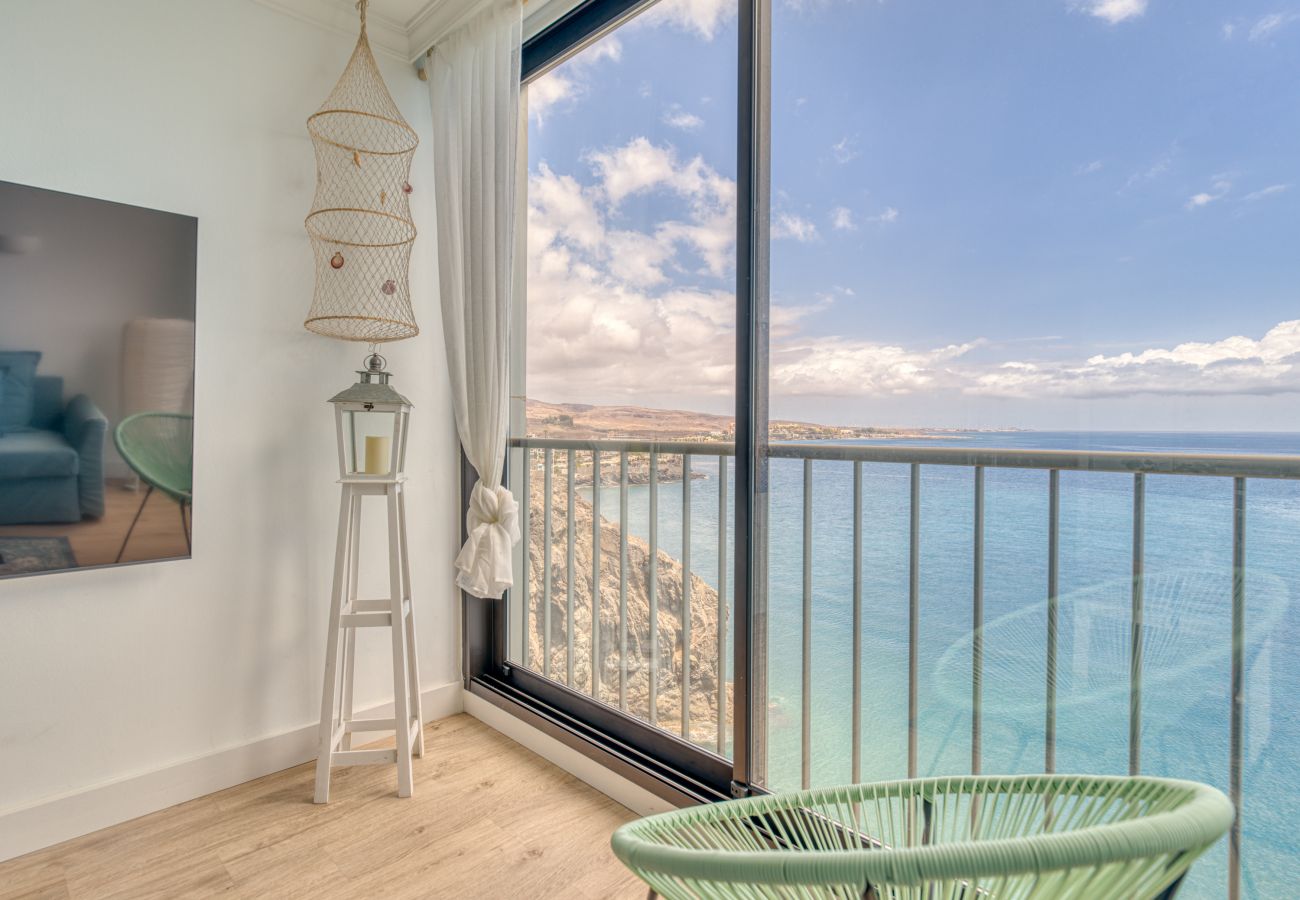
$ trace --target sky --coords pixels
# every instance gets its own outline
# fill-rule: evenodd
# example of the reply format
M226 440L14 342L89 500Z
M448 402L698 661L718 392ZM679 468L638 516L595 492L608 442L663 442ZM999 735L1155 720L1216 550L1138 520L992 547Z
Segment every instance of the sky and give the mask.
M1187 0L773 0L770 404L772 416L843 424L1046 429L1300 430L1300 3ZM734 391L736 8L734 0L664 0L528 86L529 156L527 393L547 401L627 404L729 413Z

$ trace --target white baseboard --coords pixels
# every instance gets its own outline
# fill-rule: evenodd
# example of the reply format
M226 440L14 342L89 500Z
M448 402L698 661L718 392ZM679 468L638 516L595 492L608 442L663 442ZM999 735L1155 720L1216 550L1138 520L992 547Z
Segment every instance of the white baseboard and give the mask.
M463 701L464 711L557 766L565 770L639 815L645 816L674 809L672 804L603 766L574 749L482 698L466 692Z
M0 862L312 760L317 756L317 724L313 724L234 747L230 747L144 773L136 774L0 813ZM422 708L426 723L462 712L464 691L458 681L423 691ZM383 718L391 715L391 703L356 713L356 718Z

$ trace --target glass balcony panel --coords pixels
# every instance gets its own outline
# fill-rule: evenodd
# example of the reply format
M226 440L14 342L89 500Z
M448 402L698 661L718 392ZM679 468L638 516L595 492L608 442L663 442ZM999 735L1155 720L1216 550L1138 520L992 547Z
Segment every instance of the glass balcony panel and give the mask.
M528 508L528 539L517 555L520 588L511 594L509 656L519 665L721 757L731 755L732 624L734 467L730 440L734 411L737 7L726 2L701 10L673 3L652 6L528 84L527 297L517 324L511 486Z

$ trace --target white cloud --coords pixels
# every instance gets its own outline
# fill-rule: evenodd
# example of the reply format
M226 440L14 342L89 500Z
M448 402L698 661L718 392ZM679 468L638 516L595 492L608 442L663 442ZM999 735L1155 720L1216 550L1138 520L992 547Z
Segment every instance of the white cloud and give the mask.
M1079 165L1075 170L1075 174L1079 176L1084 176L1094 174L1104 168L1103 160L1097 159L1084 164Z
M527 101L529 118L540 126L544 124L547 113L554 108L577 99L586 92L588 70L597 63L606 60L621 61L622 45L617 35L609 35L584 50L563 64L535 79L526 86Z
M856 145L856 140L846 136L833 144L831 148L832 154L837 163L844 164L855 158L859 155Z
M614 34L609 34L581 51L568 62L581 66L589 66L603 60L620 61L622 56L622 44L620 38Z
M713 203L734 202L734 182L720 175L697 156L685 162L679 161L675 148L668 144L656 145L644 137L637 137L622 147L613 150L588 154L587 159L599 177L601 186L612 203L616 205L627 196L664 187L679 195L695 201Z
M833 227L838 230L856 230L859 226L857 217L847 207L837 207L832 210L831 217ZM896 207L889 206L879 213L866 217L865 221L869 223L884 224L890 224L896 222L900 216L900 212Z
M681 160L672 149L640 139L589 158L593 179L587 184L542 164L530 178L528 227L529 391L532 396L611 402L626 397L689 405L705 397L726 398L734 388L734 286L730 283L734 234L734 185L697 159ZM1010 348L1051 343L1045 339L992 344L978 336L940 346L909 347L884 341L807 333L807 321L831 305L835 296L853 297L852 289L834 285L822 296L800 303L779 303L772 306L771 369L774 389L786 395L887 396L940 392L1006 398L1108 398L1141 395L1268 395L1300 392L1300 319L1282 322L1260 337L1237 336L1071 358L1009 358ZM619 199L646 193L683 206L686 215L667 216L637 231L617 228ZM684 249L707 261L703 270L689 271ZM638 166L652 173L634 179L625 168Z
M620 148L588 154L587 160L598 179L595 188L612 212L626 197L660 192L681 198L689 207L688 221L668 220L659 223L652 229L656 239L674 245L684 242L702 259L705 273L720 278L731 265L734 257L735 221L735 185L733 180L720 175L697 156L685 161L680 160L671 145L657 145L640 136Z
M1255 19L1238 18L1224 22L1220 28L1224 40L1232 40L1240 35L1252 42L1261 43L1268 41L1283 29L1300 20L1300 13L1288 11L1267 14Z
M1111 24L1116 24L1142 15L1146 12L1148 5L1148 0L1083 0L1083 2L1076 2L1075 6L1081 8L1090 15L1104 20Z
M676 154L673 147L654 145L646 137L638 137L627 144L611 151L588 153L587 160L596 172L601 187L612 204L617 205L624 197L646 191L672 181L678 177Z
M632 21L631 25L655 26L666 25L695 34L710 41L716 36L723 26L736 16L737 6L735 0L662 0Z
M530 177L528 200L529 391L532 396L571 396L579 383L602 392L603 399L644 396L649 384L664 395L723 396L734 388L733 368L735 185L696 157L682 160L673 147L639 138L585 157L590 177L557 172L541 163ZM632 228L624 227L619 205L632 196L652 196L660 217Z
M1177 143L1147 167L1132 173L1126 181L1123 190L1127 190L1141 184L1159 179L1171 170L1176 155L1179 149Z
M704 125L704 120L699 116L684 110L679 105L675 104L663 113L662 120L664 124L680 130L691 131L697 130Z
M1185 204L1185 208L1189 211L1204 207L1227 196L1233 185L1232 178L1224 174L1214 177L1211 190L1200 192L1191 196Z
M935 348L913 349L890 344L837 337L802 338L797 332L773 341L771 364L773 385L783 393L840 396L904 395L915 392L947 392L1014 399L1062 397L1093 399L1149 395L1189 395L1222 396L1300 393L1300 320L1281 322L1259 339L1237 336L1211 342L1194 342L1109 356L1096 355L1081 361L1008 360L1000 363L979 363L969 360L970 350L989 344L982 338Z
M605 247L608 271L612 277L628 285L639 288L656 286L668 282L668 277L663 270L664 265L670 262L674 253L674 244L655 236L633 231L615 231L608 235Z
M572 176L555 174L545 162L539 164L538 173L530 179L529 200L534 209L530 210L530 234L537 225L545 225L547 242L555 238L563 239L566 243L586 250L597 251L606 239L603 217L596 207L594 192L583 187ZM537 209L545 212L545 219L535 223L531 219Z
M1131 396L1139 394L1176 395L1266 395L1300 392L1300 319L1279 323L1258 340L1239 335L1212 342L1187 342L1168 349L1157 348L1111 356L1096 355L1079 364L1011 361L977 376L966 392L1008 397L1069 396L1084 398Z
M1300 14L1279 12L1263 16L1252 25L1248 33L1249 40L1256 42L1266 40L1280 30L1300 18Z
M1290 189L1291 184L1275 184L1247 194L1243 199L1248 202L1254 202L1282 194Z
M916 351L897 346L839 337L789 339L772 347L770 369L773 392L785 395L846 395L871 396L907 394L952 382L955 376L948 365L975 347L974 343Z
M675 244L681 242L692 248L704 263L704 268L697 273L720 278L734 265L735 223L734 197L731 205L697 213L695 221L687 223L671 222L659 226L655 234L660 239Z
M837 230L856 230L858 226L854 219L852 211L846 207L840 206L833 209L831 213L832 226Z
M780 212L773 215L771 226L771 236L772 240L792 239L802 243L814 242L818 237L817 229L814 223L796 214L787 212Z
M529 389L531 396L571 396L577 382L599 388L608 397L643 394L647 384L662 385L665 392L688 391L695 395L724 394L732 384L734 289L726 283L734 239L734 186L696 159L680 161L671 147L660 147L642 139L588 158L594 178L588 184L541 164L530 178L528 219ZM639 231L614 228L619 201L633 194L652 194L686 208L685 219L666 217ZM707 263L697 286L683 269L682 248L694 249ZM639 165L648 168L639 178L632 175Z
M560 69L556 69L542 75L528 84L526 88L528 114L530 119L540 125L544 123L547 113L556 105L575 97L579 91L579 86Z

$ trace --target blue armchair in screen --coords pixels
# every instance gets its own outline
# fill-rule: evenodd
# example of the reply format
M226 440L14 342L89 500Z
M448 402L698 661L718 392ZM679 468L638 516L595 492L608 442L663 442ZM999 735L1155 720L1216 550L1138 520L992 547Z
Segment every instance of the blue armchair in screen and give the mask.
M83 517L101 517L104 512L104 452L107 420L86 394L74 396L65 406L62 399L63 383L62 377L15 375L16 366L0 372L4 385L2 402L5 414L0 423L0 525L79 522ZM26 394L30 402L13 403L15 394Z

